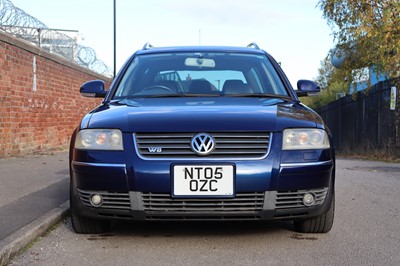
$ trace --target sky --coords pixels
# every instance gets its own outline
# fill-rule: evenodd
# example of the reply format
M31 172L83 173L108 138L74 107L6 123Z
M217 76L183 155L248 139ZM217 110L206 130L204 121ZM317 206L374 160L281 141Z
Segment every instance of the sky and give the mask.
M116 66L117 72L129 56L149 42L154 46L211 45L246 46L251 42L255 42L274 57L280 64L294 87L298 79L316 79L320 63L334 46L331 30L322 16L322 12L317 6L317 0L167 0L116 0ZM50 28L73 30L79 30L79 43L95 50L97 58L105 62L111 69L114 63L113 54L113 0L52 0L10 0L14 5L39 20Z

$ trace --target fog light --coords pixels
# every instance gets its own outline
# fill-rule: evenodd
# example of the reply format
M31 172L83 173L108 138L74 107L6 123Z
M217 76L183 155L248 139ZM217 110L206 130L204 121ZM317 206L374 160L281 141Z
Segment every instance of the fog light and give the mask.
M96 195L92 195L90 198L90 202L94 207L98 207L102 204L103 200L101 195L95 194Z
M315 198L314 194L310 193L306 193L305 195L304 193L303 200L304 205L309 206L310 206L315 202Z

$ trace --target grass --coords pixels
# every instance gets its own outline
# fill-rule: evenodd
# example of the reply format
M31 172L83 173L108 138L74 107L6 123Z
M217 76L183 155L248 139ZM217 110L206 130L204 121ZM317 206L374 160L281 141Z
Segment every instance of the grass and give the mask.
M64 220L54 225L41 236L31 242L20 251L16 254L13 255L15 256L11 256L13 252L12 249L7 253L9 254L4 254L0 259L0 266L4 266L8 265L13 257L16 257L22 254L33 247L36 244L53 232L56 229L64 222Z
M11 250L7 253L9 254L4 254L4 255L0 257L0 266L5 266L9 264L11 258L11 254L12 250Z

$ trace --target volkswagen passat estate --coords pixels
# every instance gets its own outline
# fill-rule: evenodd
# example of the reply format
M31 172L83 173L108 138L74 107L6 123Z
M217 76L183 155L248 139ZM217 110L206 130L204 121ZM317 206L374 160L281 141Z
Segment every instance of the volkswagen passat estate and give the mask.
M295 231L311 233L325 233L331 229L334 218L334 206L335 158L331 134L321 118L313 111L299 101L299 97L317 93L320 88L312 81L300 80L295 91L277 62L267 53L253 43L247 47L175 47L155 48L148 44L131 56L122 68L107 91L103 81L97 80L87 82L79 89L82 95L88 97L104 97L103 103L84 116L72 136L70 150L70 198L72 226L77 233L101 233L108 229L112 220L173 221L198 221L265 220L286 219L293 220Z

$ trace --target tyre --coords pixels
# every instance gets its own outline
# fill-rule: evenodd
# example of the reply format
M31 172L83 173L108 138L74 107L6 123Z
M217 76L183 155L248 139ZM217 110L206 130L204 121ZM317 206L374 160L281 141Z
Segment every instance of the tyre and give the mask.
M97 234L104 233L108 231L110 227L110 222L108 221L98 220L82 216L78 214L77 214L76 210L75 203L77 199L73 196L72 190L72 186L71 188L70 197L70 202L71 220L72 226L75 232L79 234Z
M329 210L325 213L321 215L308 219L302 220L298 220L293 222L294 224L295 231L303 233L326 233L330 231L333 225L334 217L335 201L335 197L333 192L331 199Z

